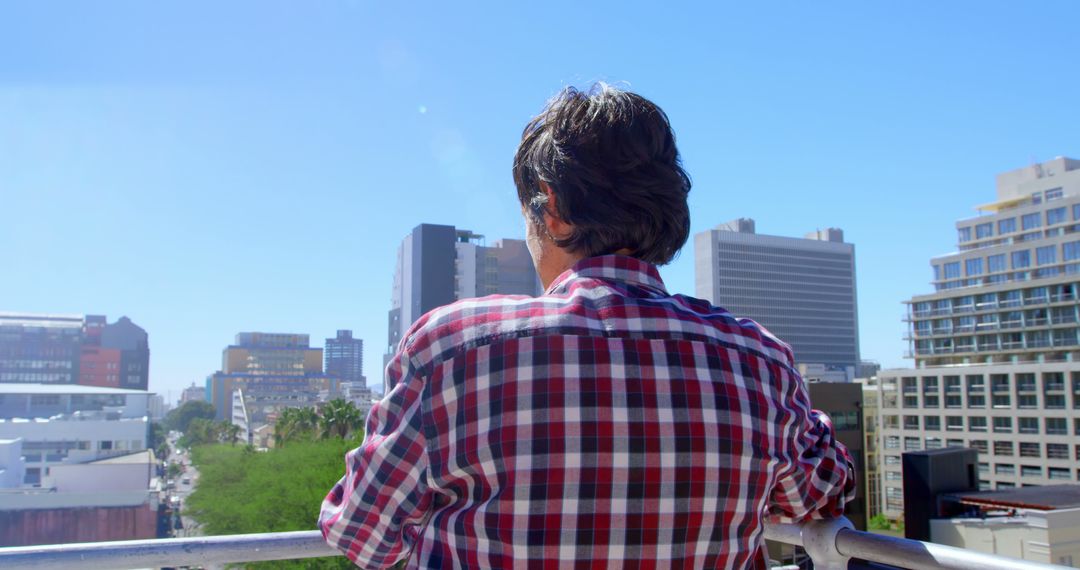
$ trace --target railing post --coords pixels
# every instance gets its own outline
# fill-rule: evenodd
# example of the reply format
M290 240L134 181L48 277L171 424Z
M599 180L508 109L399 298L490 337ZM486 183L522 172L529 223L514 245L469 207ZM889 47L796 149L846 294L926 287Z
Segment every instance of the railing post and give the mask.
M802 526L802 540L804 549L813 561L815 569L822 570L847 570L849 557L843 555L837 550L836 541L838 533L843 529L854 529L853 524L847 518L842 518L809 521Z

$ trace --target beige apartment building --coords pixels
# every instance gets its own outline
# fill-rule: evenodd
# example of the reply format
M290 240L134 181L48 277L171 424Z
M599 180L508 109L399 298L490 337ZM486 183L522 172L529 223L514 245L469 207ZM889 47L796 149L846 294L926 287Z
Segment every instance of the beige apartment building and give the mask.
M977 207L982 215L957 222L958 251L932 259L934 293L913 297L907 304L909 355L915 362L915 369L882 370L868 390L876 393L880 406L877 442L877 477L884 514L897 518L903 511L901 452L957 445L978 449L980 489L1005 489L1080 481L1080 205L1080 160L1060 158L997 175L997 201Z

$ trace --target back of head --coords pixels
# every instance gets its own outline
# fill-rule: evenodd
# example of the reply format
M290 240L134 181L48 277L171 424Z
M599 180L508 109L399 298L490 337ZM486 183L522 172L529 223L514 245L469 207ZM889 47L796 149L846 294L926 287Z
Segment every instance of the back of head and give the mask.
M628 250L630 255L651 263L664 264L672 260L689 236L689 212L686 199L692 183L682 167L669 119L657 105L639 95L599 83L587 91L566 88L549 102L542 112L527 125L515 157L513 172L519 199L536 222L537 207L543 207L548 200L539 183L547 183L555 197L555 210L559 217L573 226L573 233L555 243L560 247L588 257Z

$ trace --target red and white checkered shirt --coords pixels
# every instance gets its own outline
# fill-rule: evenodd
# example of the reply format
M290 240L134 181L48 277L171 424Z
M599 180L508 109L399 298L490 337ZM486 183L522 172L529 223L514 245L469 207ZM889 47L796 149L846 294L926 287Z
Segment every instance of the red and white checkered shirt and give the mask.
M543 297L497 296L461 301L428 313L413 325L387 369L393 389L369 414L365 442L346 456L346 474L324 499L319 524L328 542L364 568L387 567L409 556L409 568L765 568L761 525L765 519L787 521L840 516L855 490L848 452L835 439L829 418L811 409L804 383L793 367L791 349L757 324L696 299L668 294L654 266L626 256L604 256L584 260L557 278Z

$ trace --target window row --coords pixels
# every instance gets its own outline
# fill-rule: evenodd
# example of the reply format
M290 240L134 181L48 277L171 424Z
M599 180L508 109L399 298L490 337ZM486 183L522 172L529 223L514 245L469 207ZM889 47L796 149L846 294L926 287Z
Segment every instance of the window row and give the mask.
M1036 434L1040 433L1040 417L1022 417L1014 418L1010 416L1001 416L992 418L992 423L984 416L968 416L967 421L967 431L986 432L991 424L995 433L1007 433ZM902 427L906 430L942 431L941 417L934 415L903 415ZM1041 433L1048 435L1068 435L1067 418L1044 418ZM965 416L945 416L944 431L963 431L965 427ZM898 415L883 415L883 429L899 429L901 424ZM1074 420L1075 435L1080 435L1080 417Z
M912 304L913 317L917 319L938 316L942 316L972 312L1003 309L1020 306L1075 301L1078 297L1075 282L1050 286L1042 286L991 293L964 295L930 301L920 301Z
M1017 229L1017 217L1001 218L995 222L989 221L958 228L958 238L960 243L991 238L995 235L1003 236L1015 233ZM1064 206L1037 212L1021 215L1019 225L1022 232L1040 228L1045 220L1045 226L1052 226L1068 222L1068 209ZM1080 204L1075 204L1071 207L1072 221L1080 221ZM1060 193L1060 188L1055 190Z

